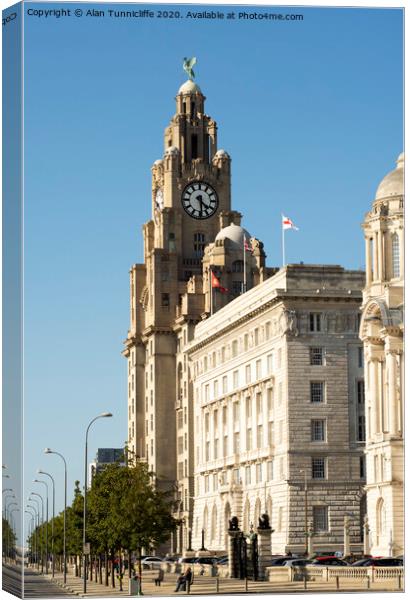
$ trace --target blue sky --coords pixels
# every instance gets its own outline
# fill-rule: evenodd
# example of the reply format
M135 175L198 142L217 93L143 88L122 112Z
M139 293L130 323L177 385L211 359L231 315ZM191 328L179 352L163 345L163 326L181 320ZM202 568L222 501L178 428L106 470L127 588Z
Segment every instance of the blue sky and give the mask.
M205 21L181 19L45 18L25 17L25 350L26 480L28 488L38 466L57 476L57 509L62 509L62 465L57 457L42 455L46 445L66 455L69 467L69 498L77 478L83 483L83 444L86 424L98 413L110 409L115 418L99 420L90 433L90 458L98 447L122 446L127 437L126 363L120 354L128 326L128 267L142 261L141 225L150 218L151 165L163 153L163 132L175 110L174 96L186 78L181 67L183 56L197 56L197 81L207 98L206 110L218 123L219 146L232 156L232 206L244 214L243 225L265 244L269 265L281 265L280 212L290 217L301 230L287 233L287 262L336 263L352 269L364 266L364 247L360 225L382 177L395 166L395 160L403 148L402 90L402 12L396 9L273 8L269 11L302 14L304 21ZM266 12L265 8L247 8L251 12ZM228 6L224 13L244 10ZM108 11L109 6L95 4L95 8ZM63 7L47 3L47 9ZM76 2L65 6L75 11ZM179 5L182 14L190 9Z

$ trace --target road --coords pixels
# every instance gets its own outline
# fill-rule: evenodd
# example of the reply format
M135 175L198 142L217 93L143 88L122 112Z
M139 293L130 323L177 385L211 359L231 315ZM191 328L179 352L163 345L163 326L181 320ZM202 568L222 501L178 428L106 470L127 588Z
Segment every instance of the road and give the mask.
M73 597L71 593L65 590L38 574L30 570L24 569L24 593L25 597L36 598L50 598ZM21 571L21 567L13 565L3 565L3 579L2 588L7 592L16 596L22 597Z

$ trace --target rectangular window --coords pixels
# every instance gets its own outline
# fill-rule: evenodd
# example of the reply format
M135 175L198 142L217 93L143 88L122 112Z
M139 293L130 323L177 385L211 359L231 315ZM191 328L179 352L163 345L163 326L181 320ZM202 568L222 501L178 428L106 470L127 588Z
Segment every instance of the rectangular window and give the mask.
M365 398L365 391L364 380L358 380L357 383L357 403L360 404L364 404Z
M251 418L252 414L252 402L250 397L248 396L245 401L246 405L246 418L249 419Z
M250 483L251 485L251 468L250 466L246 466L245 469L245 483L249 485Z
M256 396L256 404L257 416L258 420L261 420L262 418L262 395L261 393L257 393Z
M221 362L224 363L225 361L225 347L222 347L221 350Z
M209 477L207 474L204 478L204 483L205 493L208 493L209 491Z
M250 383L251 379L251 367L250 365L246 365L245 372L245 379L246 383Z
M313 528L315 533L328 531L328 506L313 506Z
M310 365L323 365L323 348L319 347L311 347L310 350Z
M215 438L217 439L214 439L214 459L217 459L219 454L219 439Z
M271 446L274 444L274 421L269 421L268 427L268 431L269 443Z
M217 491L218 489L218 482L217 473L214 473L213 476L213 491Z
M245 352L248 351L249 345L249 338L248 334L244 334L244 339L243 344L244 342L244 350Z
M310 401L313 403L322 403L324 400L324 382L310 382Z
M228 455L228 437L226 434L223 438L223 457L229 456Z
M205 416L205 434L208 434L209 432L209 424L210 420L209 417L209 413L206 413Z
M234 426L240 425L239 424L239 401L238 403L237 401L233 403L233 414Z
M360 347L356 350L358 350L358 366L359 368L363 368L363 347Z
M213 382L213 386L214 398L217 398L219 394L219 384L218 380L216 380Z
M325 479L326 477L326 459L323 457L313 457L312 460L312 479Z
M227 483L227 473L226 471L222 471L220 477L220 481L221 485L226 485Z
M233 385L234 389L238 388L239 386L239 373L237 370L233 372Z
M320 332L321 330L321 313L310 313L309 318L309 328L311 332Z
M271 460L269 461L267 461L266 466L267 474L266 472L267 478L268 482L269 481L273 480L273 461Z
M165 307L169 307L170 305L170 298L169 293L163 293L162 296L162 306Z
M273 370L273 355L271 354L270 353L267 357L267 374L271 374Z
M256 483L258 483L262 481L262 463L258 463L257 465L256 463Z
M361 456L359 459L359 472L360 478L365 478L366 476L366 460L364 456Z
M254 331L254 346L257 346L259 343L259 330L257 327Z
M366 437L365 432L365 417L364 415L360 415L358 416L357 429L357 441L365 441Z
M224 376L222 379L222 391L225 395L227 393L228 389L228 381L227 376Z
M236 357L238 353L238 344L237 340L234 340L232 343L232 358Z
M205 400L206 402L209 401L209 384L206 384L205 387Z
M262 448L263 446L263 425L258 425L257 430L257 446L258 448Z
M237 468L233 470L233 480L235 484L239 484L240 482L240 472L238 468Z
M256 363L256 377L258 380L261 379L262 375L262 365L261 360L257 360Z
M321 420L312 420L311 423L311 441L316 442L324 442L325 440L325 429L326 423L324 419L319 419Z

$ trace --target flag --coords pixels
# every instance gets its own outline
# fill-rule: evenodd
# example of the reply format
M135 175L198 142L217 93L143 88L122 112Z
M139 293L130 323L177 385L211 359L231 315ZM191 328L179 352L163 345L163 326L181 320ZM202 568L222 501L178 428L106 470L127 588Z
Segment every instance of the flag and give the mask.
M283 215L282 216L282 228L283 230L290 229L299 230L299 228L295 226L291 219Z
M247 241L245 235L243 238L244 250L250 252L252 255L253 251L253 250Z
M223 293L227 293L228 291L228 289L227 289L222 286L221 285L219 280L213 272L212 270L211 272L211 285L213 289L215 288L219 290L219 291Z

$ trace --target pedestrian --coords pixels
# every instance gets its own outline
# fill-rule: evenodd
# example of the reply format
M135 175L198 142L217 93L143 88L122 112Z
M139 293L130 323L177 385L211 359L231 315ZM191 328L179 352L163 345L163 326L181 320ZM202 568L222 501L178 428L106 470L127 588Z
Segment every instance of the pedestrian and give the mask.
M188 567L183 575L180 575L177 580L177 585L175 591L175 592L179 592L180 588L181 589L185 592L187 588L187 584L191 585L193 575L190 567Z

